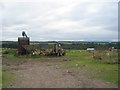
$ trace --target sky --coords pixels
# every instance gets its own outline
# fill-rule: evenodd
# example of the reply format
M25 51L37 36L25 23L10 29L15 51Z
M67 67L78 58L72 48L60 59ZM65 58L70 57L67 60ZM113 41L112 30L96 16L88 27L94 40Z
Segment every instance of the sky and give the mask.
M0 32L2 37L1 37L3 41L17 41L18 37L22 37L22 31L25 31L31 41L62 41L60 40L66 41L70 40L79 41L117 41L118 39L118 0L68 0L4 0L0 2L0 24L1 29Z

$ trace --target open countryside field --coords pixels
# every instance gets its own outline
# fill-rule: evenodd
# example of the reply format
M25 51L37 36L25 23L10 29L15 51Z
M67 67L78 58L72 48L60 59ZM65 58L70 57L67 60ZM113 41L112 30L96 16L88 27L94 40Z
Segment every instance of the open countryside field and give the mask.
M5 87L12 88L117 88L119 79L118 78L118 63L117 65L118 59L118 55L117 51L109 51L111 52L105 51L97 51L99 50L94 51L94 52L98 58L93 58L93 52L91 52L84 50L66 50L66 55L64 56L59 57L51 56L39 56L41 55L33 56L15 56L14 53L15 50L13 49L9 49L7 54L3 54L3 80L3 88L7 88ZM5 50L4 48L3 52Z

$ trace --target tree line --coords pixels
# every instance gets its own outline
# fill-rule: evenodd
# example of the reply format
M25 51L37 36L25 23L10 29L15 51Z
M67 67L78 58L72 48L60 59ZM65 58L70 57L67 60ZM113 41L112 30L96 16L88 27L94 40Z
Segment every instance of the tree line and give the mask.
M105 43L101 42L70 42L72 43L64 42L60 42L61 45L63 49L71 49L78 50L76 49L82 50L86 50L88 48L94 48L100 50L106 50L113 47L116 49L120 49L120 43L118 42L103 42ZM1 47L6 48L12 48L17 49L18 47L18 43L16 42L11 42L13 41L9 42L11 41L7 42L2 42L0 45ZM52 44L49 44L49 42L47 43L48 42L44 43L40 42L40 43L33 45L35 46L39 46L40 48L51 49L52 48ZM55 43L54 41L53 45Z

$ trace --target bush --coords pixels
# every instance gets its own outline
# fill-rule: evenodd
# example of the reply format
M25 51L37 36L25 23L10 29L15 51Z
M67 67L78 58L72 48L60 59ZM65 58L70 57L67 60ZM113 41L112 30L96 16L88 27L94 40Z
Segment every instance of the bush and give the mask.
M2 50L2 54L15 54L16 53L16 49L7 48L3 48Z

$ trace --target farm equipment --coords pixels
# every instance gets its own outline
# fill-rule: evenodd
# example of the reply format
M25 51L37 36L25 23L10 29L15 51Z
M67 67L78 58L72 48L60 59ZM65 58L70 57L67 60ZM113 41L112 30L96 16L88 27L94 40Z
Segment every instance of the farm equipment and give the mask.
M27 36L25 32L23 30L22 35L24 38L24 35L27 39Z
M47 55L49 56L53 56L51 55L56 56L64 56L65 54L65 52L59 43L55 43L57 44L53 44L52 49L52 51Z
M52 50L50 49L41 49L38 43L38 45L30 45L29 36L28 38L26 34L23 30L22 35L24 37L19 37L18 40L18 55L24 55L28 54L33 55L37 55L52 56L64 56L65 55L65 51L63 50L61 46L58 42L52 45Z
M22 35L24 37L18 37L18 50L17 54L19 55L23 55L28 54L30 53L24 48L25 45L29 45L30 43L29 36L28 38L26 34L23 30Z
M61 46L61 45L57 43L52 45L52 50L50 49L42 49L38 47L40 46L34 45L25 45L24 48L32 55L37 55L50 56L64 56L65 54L64 48L63 50Z

